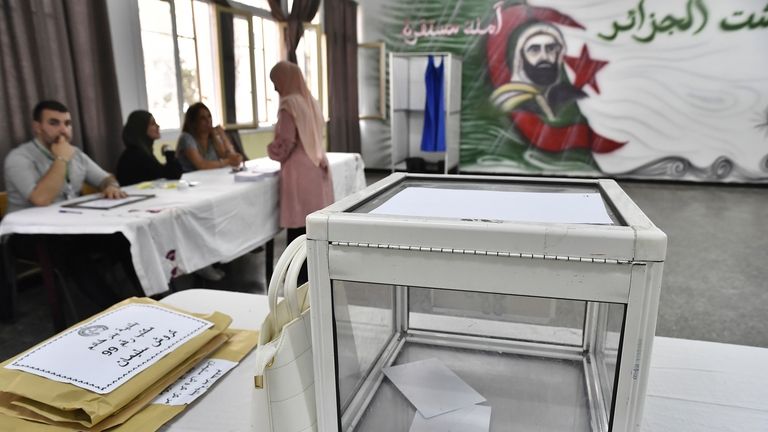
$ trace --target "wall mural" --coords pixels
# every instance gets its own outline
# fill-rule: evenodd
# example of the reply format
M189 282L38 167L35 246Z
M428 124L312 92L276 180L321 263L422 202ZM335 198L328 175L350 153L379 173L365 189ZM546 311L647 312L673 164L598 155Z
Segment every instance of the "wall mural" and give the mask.
M768 182L768 1L666 0L543 0L539 1L437 0L390 0L391 5L383 9L387 49L396 52L449 51L463 58L461 145L461 172L477 172L632 177L737 182Z

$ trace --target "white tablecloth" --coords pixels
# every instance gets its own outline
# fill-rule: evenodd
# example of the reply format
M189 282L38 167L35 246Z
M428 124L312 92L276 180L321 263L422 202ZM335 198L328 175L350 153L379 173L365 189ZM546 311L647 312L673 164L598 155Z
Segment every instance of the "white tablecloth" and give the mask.
M768 432L768 349L662 337L656 337L654 341L642 432ZM264 402L253 389L254 356L252 352L212 389L185 412L166 426L163 430L177 432L200 432L215 431L260 432L265 431L259 420L265 417ZM233 317L232 328L259 329L262 321L268 312L267 296L261 295L196 289L174 293L161 301L194 312L222 311Z
M247 161L248 168L273 172L256 181L235 182L229 168L186 173L182 179L199 182L196 186L184 190L162 187L164 182L155 182L155 187L143 190L133 186L125 188L128 193L155 194L154 198L108 210L72 209L80 213L60 213L61 205L26 209L7 215L0 225L0 235L13 234L101 234L122 233L130 243L133 265L146 295L152 295L166 291L172 277L191 272L216 262L227 262L267 242L279 232L278 196L279 184L277 174L280 164L265 158ZM333 178L335 198L340 199L365 187L364 165L359 154L347 153L327 153Z

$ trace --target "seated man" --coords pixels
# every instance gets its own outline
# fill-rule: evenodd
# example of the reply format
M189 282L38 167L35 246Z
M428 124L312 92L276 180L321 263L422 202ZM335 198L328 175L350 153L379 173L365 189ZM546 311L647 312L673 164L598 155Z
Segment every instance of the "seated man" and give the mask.
M47 100L38 103L33 110L33 127L34 139L18 146L9 153L5 160L5 178L8 200L8 213L34 206L45 206L79 196L84 182L98 187L104 197L112 199L122 198L126 196L113 176L102 169L79 148L72 146L72 125L71 116L66 106L57 101ZM78 286L98 309L84 314L81 318L109 306L120 299L142 292L132 267L128 241L120 233L106 235L66 235L50 237L42 236L13 236L10 247L14 255L32 259L37 257L37 245L45 245L57 268L66 270L66 276L72 277ZM124 268L127 283L113 282L114 278L121 275L114 267L119 264Z
M5 180L8 196L8 213L32 206L46 206L58 201L70 199L78 196L84 182L97 186L106 198L121 198L126 196L113 176L102 169L80 149L71 145L72 133L71 116L66 106L56 101L50 100L39 102L33 110L33 127L34 139L18 146L9 153L5 160Z

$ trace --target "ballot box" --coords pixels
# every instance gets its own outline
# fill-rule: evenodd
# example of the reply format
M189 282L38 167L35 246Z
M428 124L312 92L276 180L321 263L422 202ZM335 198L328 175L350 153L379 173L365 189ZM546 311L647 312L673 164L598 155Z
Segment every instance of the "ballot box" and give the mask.
M319 431L495 431L623 432L639 431L658 307L662 269L666 251L666 237L613 180L472 176L438 176L397 173L307 218L307 229L316 402Z

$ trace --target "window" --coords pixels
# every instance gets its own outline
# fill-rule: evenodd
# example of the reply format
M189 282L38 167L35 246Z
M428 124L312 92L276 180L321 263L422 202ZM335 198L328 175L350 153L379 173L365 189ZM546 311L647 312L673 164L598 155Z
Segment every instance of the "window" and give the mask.
M148 109L155 117L162 129L180 129L184 111L192 104L201 101L210 108L215 122L221 122L220 98L215 78L215 57L210 8L208 3L198 0L139 0L139 7Z
M321 63L322 41L320 27L318 24L305 24L304 32L303 36L300 40L296 50L297 62L302 71L308 86L313 96L322 104L324 113L326 113L325 105L326 95L322 93L325 86L323 77L324 71Z
M280 46L280 28L276 22L260 17L253 17L254 47L253 51L255 67L254 71L257 95L264 96L257 98L258 118L259 123L274 124L276 120L279 98L269 77L270 70L280 59L280 52L275 48Z
M228 123L229 127L250 128L273 125L276 120L279 98L269 78L269 71L283 56L282 25L272 20L267 0L245 0L234 2L236 8L222 7L203 0L138 0L148 104L148 108L164 130L180 128L184 113L191 104L202 101L210 108L214 124ZM306 26L304 35L297 49L297 58L311 92L321 102L325 99L324 66L322 62L322 34L316 20ZM222 16L231 21L231 35L226 37L222 35ZM221 45L223 39L231 40L231 51ZM222 61L222 56L229 59L225 65Z

